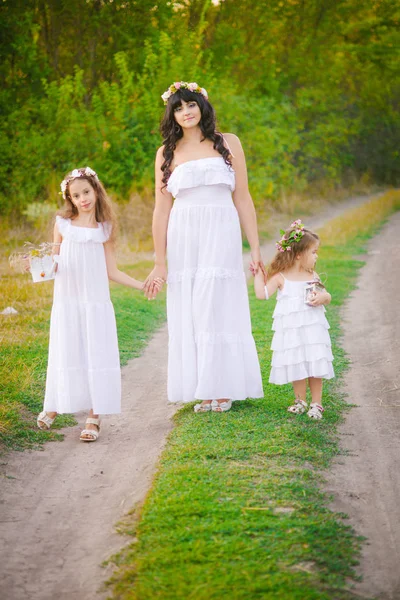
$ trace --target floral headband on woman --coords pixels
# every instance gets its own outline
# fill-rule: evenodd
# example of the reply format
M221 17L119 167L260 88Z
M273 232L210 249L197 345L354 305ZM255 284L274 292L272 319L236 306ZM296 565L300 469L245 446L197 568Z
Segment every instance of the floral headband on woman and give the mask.
M198 84L194 82L190 83L182 81L180 82L175 82L169 86L169 88L160 96L163 100L165 105L167 104L169 98L180 89L188 89L189 91L202 94L208 100L208 95L207 91L203 88L201 88Z
M300 240L304 235L304 223L303 225L300 218L291 223L290 227L294 229L289 233L291 234L286 234L284 230L280 230L281 235L281 239L276 243L276 247L279 252L292 251L292 245Z
M68 183L77 178L84 176L94 177L98 182L99 180L96 172L89 167L85 168L75 169L68 175L64 179L60 185L63 198L66 199L66 192Z

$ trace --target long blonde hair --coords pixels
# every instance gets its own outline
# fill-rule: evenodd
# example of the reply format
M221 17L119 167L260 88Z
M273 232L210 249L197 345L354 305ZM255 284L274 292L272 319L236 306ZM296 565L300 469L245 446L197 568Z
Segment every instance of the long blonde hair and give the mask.
M89 175L84 174L85 168L79 169L78 170L81 174L79 177L80 180L86 180L91 186L96 194L95 215L96 221L100 223L107 222L111 224L111 232L109 240L115 242L117 231L117 223L112 203L106 192L104 187L97 177L93 177ZM65 193L65 204L64 208L60 210L58 214L64 218L74 219L78 214L78 210L72 201L69 188L71 183L75 180L71 175L72 171L66 178L71 177L71 179L67 181Z
M268 268L267 276L271 277L277 273L290 269L294 264L296 260L296 257L300 255L314 245L319 239L318 235L309 230L304 228L302 237L298 241L294 241L291 245L291 251L278 251L272 261ZM285 237L288 238L292 232L296 231L296 228L291 227L285 231Z

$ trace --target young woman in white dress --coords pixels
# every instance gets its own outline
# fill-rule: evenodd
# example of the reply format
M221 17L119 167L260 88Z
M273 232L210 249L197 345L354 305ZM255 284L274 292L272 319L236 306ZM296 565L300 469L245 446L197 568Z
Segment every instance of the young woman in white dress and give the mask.
M115 414L121 411L121 387L120 364L115 316L109 293L109 280L137 289L143 289L143 283L118 270L113 249L115 234L113 211L105 190L94 171L88 167L72 171L62 182L61 187L66 206L62 214L57 216L54 228L54 259L57 265L54 287L54 298L51 316L49 353L45 397L43 411L37 416L37 426L42 429L49 429L58 413L75 413L79 411L89 410L89 417L79 439L86 442L97 441L100 428L99 414Z
M263 397L262 383L257 352L252 334L246 280L243 270L241 224L250 245L253 271L262 268L255 210L249 191L244 153L239 139L233 134L221 134L216 129L215 113L205 90L194 83L176 82L162 95L167 108L160 128L165 142L157 153L155 166L156 200L153 221L153 233L155 252L155 266L145 282L146 295L152 299L157 292L157 277L168 281L167 304L169 339L168 380L168 400L174 402L202 401L195 406L195 412L221 412L231 409L232 401Z

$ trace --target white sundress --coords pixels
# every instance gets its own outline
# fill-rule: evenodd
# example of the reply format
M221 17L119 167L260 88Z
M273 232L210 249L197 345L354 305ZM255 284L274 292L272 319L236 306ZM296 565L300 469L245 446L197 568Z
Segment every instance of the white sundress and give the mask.
M232 193L235 187L235 174L221 156L187 161L176 167L169 179L167 189L175 199L169 218L167 241L168 275L167 308L169 339L168 378L168 400L174 402L228 398L234 400L263 397L262 381L257 353L252 333L246 279L243 267L241 230L238 214L232 199Z
M274 333L271 348L273 352L269 382L280 385L312 377L330 379L334 377L334 371L332 365L333 358L329 330L329 324L326 318L324 306L312 307L304 302L304 292L307 282L287 280L282 274L284 281L283 289L278 289L276 306L273 316L273 324L272 329Z
M49 352L44 410L49 412L72 413L93 408L94 414L112 414L119 413L121 409L121 384L120 365L115 315L109 292L109 285L103 244L108 240L111 231L108 223L98 223L98 228L75 227L70 219L64 219L58 216L56 220L62 239L54 285L54 298L51 316Z

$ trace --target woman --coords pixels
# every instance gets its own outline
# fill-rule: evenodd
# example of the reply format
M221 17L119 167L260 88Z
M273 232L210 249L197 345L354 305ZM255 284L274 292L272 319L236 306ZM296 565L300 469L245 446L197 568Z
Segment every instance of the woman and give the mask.
M241 222L251 248L253 272L263 268L260 253L255 209L249 192L244 154L239 139L234 135L217 133L215 114L205 90L194 83L176 82L162 95L166 108L161 127L164 143L157 153L155 166L156 200L153 221L153 233L155 253L155 266L145 282L146 296L154 298L158 290L155 278L167 279L166 250L168 261L167 317L169 334L168 399L172 402L189 402L195 399L202 401L194 407L195 412L223 412L230 409L234 400L264 397L257 353L252 335L246 282L242 258Z

